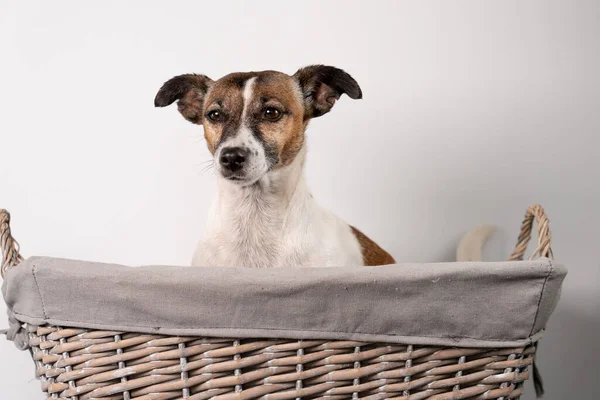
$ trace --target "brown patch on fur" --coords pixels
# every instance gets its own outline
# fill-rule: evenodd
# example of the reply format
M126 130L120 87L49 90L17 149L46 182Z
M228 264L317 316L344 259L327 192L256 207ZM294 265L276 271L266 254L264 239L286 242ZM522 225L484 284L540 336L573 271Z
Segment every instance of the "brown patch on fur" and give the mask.
M213 86L209 92L205 101L203 117L210 111L217 110L227 115L227 123L213 123L204 119L203 121L205 138L210 152L214 154L218 145L224 137L229 134L235 134L241 122L240 120L243 107L243 85L246 80L250 79L253 75L248 73L234 73L218 80Z
M286 74L270 71L266 71L257 78L254 89L253 111L259 114L266 107L273 106L283 111L284 115L280 121L276 122L263 121L257 114L258 127L266 142L277 151L280 166L288 165L292 162L304 143L304 109L301 94L295 81Z
M396 263L393 257L355 227L351 226L351 228L361 247L363 261L366 266L378 266L392 264Z

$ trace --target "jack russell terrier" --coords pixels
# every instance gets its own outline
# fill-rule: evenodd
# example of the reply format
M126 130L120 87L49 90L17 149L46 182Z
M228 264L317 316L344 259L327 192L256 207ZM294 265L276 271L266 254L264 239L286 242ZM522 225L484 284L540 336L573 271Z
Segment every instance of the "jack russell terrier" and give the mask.
M165 107L177 101L178 110L186 120L203 126L208 148L212 154L218 177L218 195L211 211L205 237L199 244L193 257L192 266L242 266L258 268L285 267L317 267L395 264L394 258L357 229L349 225L329 211L320 207L313 198L305 181L304 170L306 156L305 131L310 120L328 113L341 95L346 94L353 99L361 99L362 93L357 82L346 71L330 66L314 65L299 69L294 75L273 71L233 73L215 81L203 75L189 74L177 76L164 83L155 97L155 107Z

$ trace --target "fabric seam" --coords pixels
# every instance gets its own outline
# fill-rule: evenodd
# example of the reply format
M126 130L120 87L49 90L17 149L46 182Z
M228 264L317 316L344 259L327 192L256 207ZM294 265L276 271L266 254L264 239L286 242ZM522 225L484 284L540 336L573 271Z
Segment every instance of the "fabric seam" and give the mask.
M32 267L32 273L40 299L44 319L48 319L44 302L41 292L40 286L37 279L36 272L36 267L34 264ZM13 310L16 316L18 314Z
M546 277L544 280L541 290L539 298L537 303L536 312L533 321L529 336L531 336L537 324L539 314L540 310L540 306L543 298L547 283L554 270L553 263L551 259L548 259L549 269Z

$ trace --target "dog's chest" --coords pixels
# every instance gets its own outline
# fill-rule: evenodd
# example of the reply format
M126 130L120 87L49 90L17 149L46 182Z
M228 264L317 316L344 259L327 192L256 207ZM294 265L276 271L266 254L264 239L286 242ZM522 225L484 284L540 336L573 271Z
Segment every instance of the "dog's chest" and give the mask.
M215 217L209 224L207 235L197 248L193 264L201 266L242 266L255 268L363 265L359 245L347 225L332 214L319 208L311 200L283 208L279 202L263 198L258 199L250 197L237 199L236 206L216 209Z
M276 264L282 253L282 231L285 223L284 218L277 206L267 202L243 201L222 219L221 232L214 238L223 249L219 259L227 265L234 265L264 268Z

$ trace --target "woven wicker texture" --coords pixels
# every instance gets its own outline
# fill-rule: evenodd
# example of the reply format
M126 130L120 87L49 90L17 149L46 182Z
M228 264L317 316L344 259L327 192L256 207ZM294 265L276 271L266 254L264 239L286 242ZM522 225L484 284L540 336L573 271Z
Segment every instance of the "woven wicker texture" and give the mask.
M68 328L53 326L27 326L37 376L48 399L86 400L91 399L130 400L203 399L226 400L260 399L269 400L298 399L402 399L406 400L495 399L517 399L523 392L523 383L529 376L528 366L533 364L535 347L496 350L469 348L451 348L340 341L307 340L303 341L182 337ZM530 239L534 219L538 220L540 238L534 255L552 257L548 221L541 207L537 205L528 208L516 248L510 260L522 259ZM2 272L15 266L22 260L16 243L10 234L9 215L5 210L0 210L0 233L3 256Z
M396 399L515 399L523 392L522 383L530 376L526 368L533 363L533 348L504 349L500 351L485 349L448 349L432 347L402 346L341 341L295 341L211 339L142 335L128 333L66 329L54 327L30 327L30 342L42 386L49 398L70 399L212 399L216 400L251 399Z

